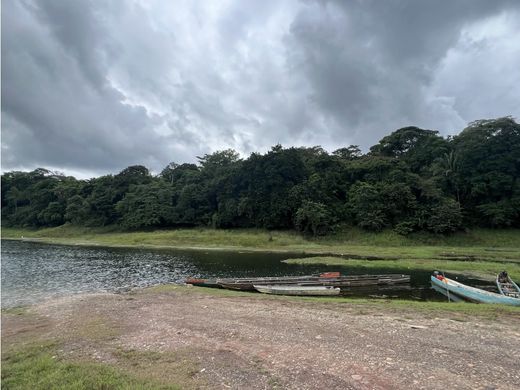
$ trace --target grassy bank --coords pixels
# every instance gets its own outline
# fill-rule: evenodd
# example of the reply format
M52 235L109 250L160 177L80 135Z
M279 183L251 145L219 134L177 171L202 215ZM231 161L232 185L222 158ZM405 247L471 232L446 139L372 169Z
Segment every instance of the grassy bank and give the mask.
M123 370L90 361L71 361L60 356L59 349L60 345L53 342L44 342L43 344L37 343L26 345L13 346L6 351L2 351L2 389L46 389L142 389L167 389L176 390L182 387L169 384L164 384L154 380L141 379Z
M356 308L361 313L370 310L395 314L404 318L414 314L424 315L433 318L437 317L448 318L459 321L464 321L470 318L478 318L495 319L505 315L520 319L520 308L506 305L481 304L429 301L421 301L402 299L389 299L357 298L344 296L328 297L312 297L271 295L252 292L200 287L194 287L170 284L157 286L144 289L143 292L147 294L157 294L173 292L197 297L210 295L216 298L237 297L259 300L269 300L289 302L297 304L306 302L333 306L337 305Z
M190 351L163 352L159 351L138 350L121 346L114 342L123 332L117 318L110 318L105 314L93 313L72 303L72 307L82 318L72 325L61 327L47 320L48 314L42 315L39 309L32 306L2 309L2 353L1 357L2 369L1 377L2 389L86 389L152 389L171 390L196 388L204 383L193 376L201 370L197 363L190 355ZM57 315L50 310L56 321L64 321L67 314L63 313ZM92 298L96 304L101 301L97 298Z
M398 270L407 269L430 271L437 270L472 275L481 278L493 280L502 269L506 269L512 278L520 280L520 263L516 262L480 261L464 261L425 259L378 260L362 260L328 256L318 256L314 257L299 258L283 260L287 264L319 264L335 266L346 266L354 268L358 268L369 272L374 269Z
M2 238L19 239L33 239L45 242L63 244L141 247L186 248L275 251L281 251L340 255L347 257L376 260L389 259L433 259L495 261L520 261L520 230L492 230L480 229L467 233L458 233L452 236L442 236L419 234L408 237L402 237L391 231L379 233L367 233L354 228L342 230L333 235L315 239L306 238L294 232L256 230L252 229L230 230L198 229L179 229L138 232L123 232L114 227L100 228L85 228L65 225L60 227L35 230L6 228L2 228Z

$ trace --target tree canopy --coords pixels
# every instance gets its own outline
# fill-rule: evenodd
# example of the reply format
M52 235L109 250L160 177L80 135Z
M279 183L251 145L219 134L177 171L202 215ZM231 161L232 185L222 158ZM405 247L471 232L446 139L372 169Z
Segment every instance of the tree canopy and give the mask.
M242 160L236 151L229 149L198 157L198 164L169 163L158 175L154 175L144 166L131 166L114 175L108 175L88 180L80 180L41 168L28 172L6 172L1 177L2 225L7 226L56 226L66 223L89 226L119 225L127 229L141 229L153 227L210 226L217 228L255 227L273 229L294 229L309 235L326 234L338 224L349 224L375 231L390 227L403 235L422 230L437 233L450 233L469 226L520 227L520 125L509 117L475 121L456 136L444 138L437 131L406 127L392 132L364 154L357 145L350 145L329 153L320 147L284 148L278 144L265 154L254 153Z

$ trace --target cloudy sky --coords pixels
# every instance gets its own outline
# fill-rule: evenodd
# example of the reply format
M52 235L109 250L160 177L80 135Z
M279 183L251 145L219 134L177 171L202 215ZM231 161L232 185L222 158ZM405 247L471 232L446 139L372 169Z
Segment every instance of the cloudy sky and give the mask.
M369 0L336 1L244 0L128 1L2 0L1 52L2 58L2 171L45 167L84 177L116 172L130 165L142 164L157 172L170 162L195 162L195 156L231 147L245 156L254 151L264 152L277 142L285 146L321 145L329 151L354 143L366 150L383 136L400 127L411 125L438 130L444 135L457 133L471 120L511 115L520 119L520 1L478 0L430 1L408 0L383 1Z

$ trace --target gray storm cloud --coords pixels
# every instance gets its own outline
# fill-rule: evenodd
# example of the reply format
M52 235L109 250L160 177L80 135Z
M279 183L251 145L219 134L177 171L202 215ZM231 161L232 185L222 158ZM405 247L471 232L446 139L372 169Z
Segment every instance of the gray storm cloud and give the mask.
M349 1L261 2L125 1L103 2L35 1L2 2L2 170L49 167L88 176L117 171L131 164L143 164L157 171L171 161L182 162L193 161L196 155L231 147L246 155L253 151L264 151L274 144L295 145L321 145L330 150L354 143L366 148L394 129L412 124L450 134L462 129L469 120L510 115L520 117L520 73L517 69L520 57L520 3L513 1Z

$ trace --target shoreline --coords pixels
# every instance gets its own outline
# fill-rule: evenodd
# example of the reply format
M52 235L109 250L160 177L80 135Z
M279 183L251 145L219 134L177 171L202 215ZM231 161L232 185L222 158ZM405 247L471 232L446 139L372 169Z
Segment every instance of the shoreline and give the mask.
M502 248L498 250L489 248L463 247L456 248L436 247L382 247L356 246L335 248L330 246L306 248L296 246L283 248L277 247L257 247L238 245L231 245L225 246L216 244L212 245L182 245L178 243L171 243L170 245L141 242L127 243L117 243L103 241L102 236L98 233L85 241L79 241L74 237L65 238L47 237L2 237L2 240L39 243L44 244L77 247L114 248L153 250L205 252L224 253L241 253L286 254L291 257L282 261L289 264L322 264L326 266L343 266L360 268L368 272L373 268L379 267L390 270L414 269L424 271L432 271L436 269L482 279L489 281L495 278L497 273L506 268L513 278L520 279L520 251L515 248ZM508 258L500 257L504 254L508 254ZM114 238L120 238L120 234Z
M254 253L258 252L265 253L284 253L310 255L315 254L332 255L337 256L343 254L336 252L314 252L295 249L267 248L262 248L235 246L231 246L227 247L223 246L193 246L171 245L143 244L112 244L92 241L90 242L64 241L51 238L27 238L1 237L1 240L32 242L55 245L87 247L116 248L155 249L176 250L197 251L234 252L239 252Z
M411 239L399 236L392 232L368 233L353 229L337 235L311 239L292 232L279 231L249 230L180 229L127 232L117 230L113 227L105 228L86 228L65 225L54 228L28 229L2 228L1 239L76 246L91 246L113 248L132 248L222 251L233 251L275 253L287 253L349 257L355 259L378 260L423 259L436 258L440 259L470 261L474 260L520 262L520 230L496 231L485 230L472 233L468 236L462 235L455 237L432 236L435 242L423 242L419 239Z
M494 318L500 315L515 315L520 321L520 307L495 304L482 304L467 302L462 303L442 301L416 300L404 298L388 298L376 297L372 298L352 296L294 296L263 294L257 292L194 286L183 283L167 283L144 287L137 287L118 292L114 291L95 291L74 293L52 296L36 302L8 307L0 308L2 314L22 313L30 311L41 306L53 305L65 302L70 303L106 297L131 297L142 294L149 295L169 293L173 292L188 296L197 296L202 295L215 298L233 298L250 300L281 301L300 303L313 303L328 305L350 305L362 308L380 309L390 312L400 311L426 314L430 313L434 314L441 312L446 315L456 318L461 315L490 317Z

